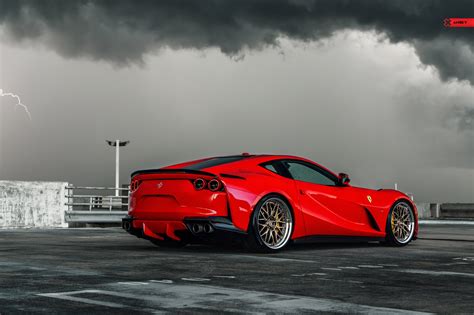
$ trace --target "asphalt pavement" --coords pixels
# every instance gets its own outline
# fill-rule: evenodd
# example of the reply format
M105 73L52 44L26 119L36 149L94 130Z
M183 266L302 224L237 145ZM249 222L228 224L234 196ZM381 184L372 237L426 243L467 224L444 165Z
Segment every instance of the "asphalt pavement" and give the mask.
M133 237L118 228L26 230L0 230L0 314L31 313L66 314L85 313L91 314L176 313L372 313L378 314L423 312L432 313L474 313L474 225L420 225L420 238L406 247L400 248L387 247L376 243L311 244L295 245L277 254L257 254L248 252L237 246L213 246L193 245L178 249L159 248L147 241Z

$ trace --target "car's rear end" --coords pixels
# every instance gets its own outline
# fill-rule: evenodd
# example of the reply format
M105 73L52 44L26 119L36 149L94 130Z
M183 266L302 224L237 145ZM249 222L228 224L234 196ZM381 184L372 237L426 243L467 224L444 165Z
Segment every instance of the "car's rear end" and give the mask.
M122 226L131 234L141 237L159 241L180 241L191 236L210 236L216 232L222 231L238 233L242 231L234 227L230 218L228 195L221 179L218 175L197 169L181 168L191 165L177 165L177 166L153 170L144 170L133 173L131 181L128 216L123 219Z

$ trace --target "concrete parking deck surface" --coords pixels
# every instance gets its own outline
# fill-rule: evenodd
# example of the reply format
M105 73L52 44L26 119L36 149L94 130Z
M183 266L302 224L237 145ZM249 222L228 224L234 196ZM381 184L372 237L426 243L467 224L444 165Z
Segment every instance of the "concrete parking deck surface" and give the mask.
M199 313L246 312L287 312L310 313L316 312L391 313L420 312L474 312L474 225L421 225L420 239L403 248L393 248L374 244L317 244L293 246L280 253L271 255L248 253L241 249L194 245L179 249L163 249L129 235L117 228L96 229L12 230L0 230L0 314L25 313L82 313L97 314L105 312L120 314L163 312Z

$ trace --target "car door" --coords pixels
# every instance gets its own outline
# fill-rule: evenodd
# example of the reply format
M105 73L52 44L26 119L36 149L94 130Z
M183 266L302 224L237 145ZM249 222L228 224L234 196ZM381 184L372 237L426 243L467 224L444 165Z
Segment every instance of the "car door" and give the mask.
M359 199L350 186L343 186L339 185L337 176L329 172L314 164L305 161L295 160L285 160L280 162L288 170L288 175L294 180L299 192L299 200L301 209L304 217L306 229L309 235L341 235L346 236L371 235L371 227L367 225L366 215L364 207L355 199Z

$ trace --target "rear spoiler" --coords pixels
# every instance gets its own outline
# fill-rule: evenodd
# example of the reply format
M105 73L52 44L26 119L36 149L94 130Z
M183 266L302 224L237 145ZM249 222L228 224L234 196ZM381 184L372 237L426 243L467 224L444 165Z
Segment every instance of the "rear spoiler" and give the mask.
M193 174L209 176L215 177L216 175L211 173L197 170L185 169L146 169L144 170L138 170L134 172L131 174L131 178L132 178L137 175L148 174Z

